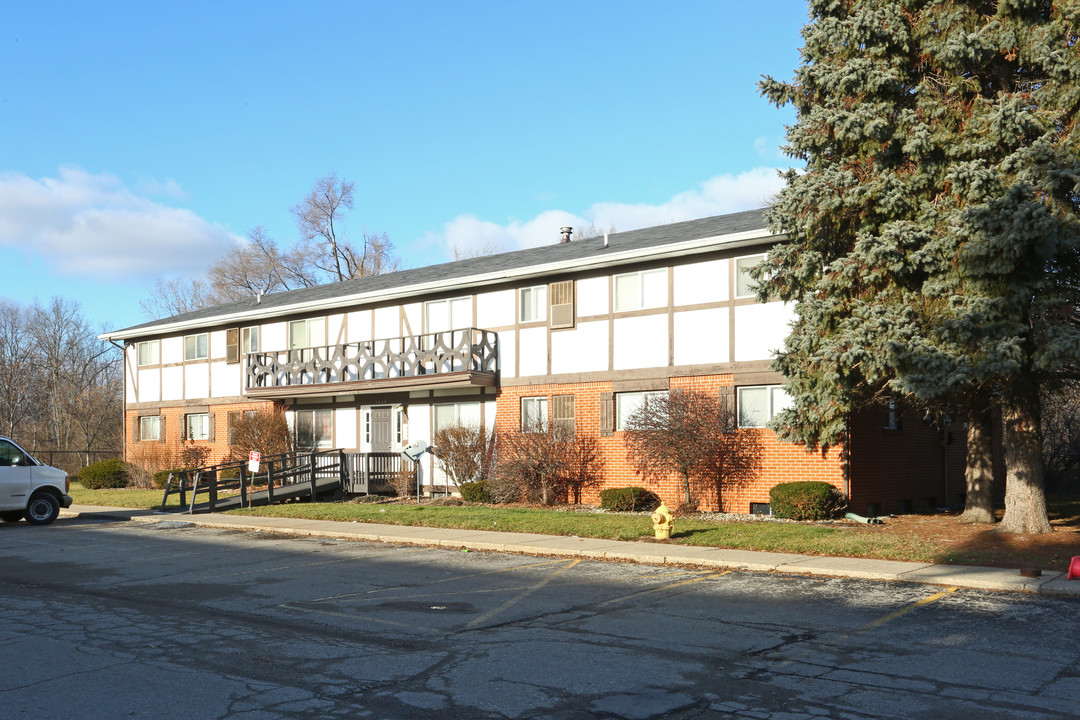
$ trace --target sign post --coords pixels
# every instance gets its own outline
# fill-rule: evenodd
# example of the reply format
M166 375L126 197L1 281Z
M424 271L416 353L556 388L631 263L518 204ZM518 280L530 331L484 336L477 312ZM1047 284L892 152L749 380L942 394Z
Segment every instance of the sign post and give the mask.
M249 454L248 468L249 472L253 474L259 472L261 454L256 451L251 451Z

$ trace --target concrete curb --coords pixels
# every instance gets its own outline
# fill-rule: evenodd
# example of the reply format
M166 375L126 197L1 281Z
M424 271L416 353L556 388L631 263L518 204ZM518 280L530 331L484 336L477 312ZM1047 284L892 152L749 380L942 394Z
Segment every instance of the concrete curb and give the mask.
M266 518L217 514L187 515L126 508L75 505L61 512L61 517L80 517L148 523L181 521L195 526L409 545L625 562L658 565L687 565L727 570L737 570L912 583L987 590L1030 593L1056 597L1080 598L1080 581L1067 581L1064 573L1048 573L1038 578L1023 577L1014 569L948 565L856 558L815 556L682 545L492 531L451 529L287 518Z

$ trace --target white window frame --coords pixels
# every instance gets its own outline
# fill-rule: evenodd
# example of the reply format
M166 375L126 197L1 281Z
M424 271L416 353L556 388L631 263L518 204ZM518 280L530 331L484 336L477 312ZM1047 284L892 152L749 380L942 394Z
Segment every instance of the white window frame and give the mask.
M290 428L299 449L310 452L333 448L333 442L334 426L333 409L318 409L296 410L291 414L292 420ZM313 442L312 446L299 446L299 429L300 415L311 413ZM321 436L319 432L320 424L317 420L329 417L329 429L326 436Z
M765 260L766 255L762 253L737 257L734 260L735 276L734 297L737 299L752 298L756 298L756 284L749 276L749 269L759 264ZM748 292L740 292L740 289L743 284L744 279L748 286ZM743 261L753 261L748 264Z
M242 327L241 333L240 356L247 354L259 352L259 326Z
M790 405L790 398L782 385L759 385L755 386L741 386L737 388L738 424L739 428L765 428L770 420ZM765 418L759 421L749 417L744 411L744 396L749 392L765 392Z
M140 442L159 442L161 439L161 429L160 416L156 415L152 416L139 416L139 438Z
M519 288L519 321L523 323L547 321L547 285L542 285Z
M477 402L463 402L459 403L445 403L434 405L432 411L432 430L434 434L444 427L463 424L480 426L481 422L481 404ZM439 415L444 415L441 422ZM472 415L472 419L466 417Z
M190 440L199 441L208 441L210 437L210 417L208 413L192 413L185 416L186 437ZM196 430L201 431L196 434Z
M472 326L472 296L462 296L425 302L425 333L435 333L468 328ZM465 314L468 319L457 316L461 314ZM437 314L433 314L433 310L442 315Z
M547 396L530 396L521 398L521 406L520 427L522 432L539 432L547 429L549 420ZM535 422L539 418L539 425Z
M614 298L615 312L623 312L655 308L666 307L668 303L667 299L668 295L667 268L658 268L652 270L648 270L619 274L614 276ZM636 277L636 286L635 297L631 299L623 299L619 291L620 282L629 283L632 288ZM663 286L660 298L650 298L649 287L657 278L662 279Z
M629 420L644 404L647 399L666 395L668 391L662 390L650 391L620 392L615 394L616 417L615 430L624 431Z
M160 340L150 340L137 343L136 351L137 357L137 365L140 367L160 364ZM150 357L144 363L143 356L143 349L146 348Z
M194 361L208 359L209 355L209 333L198 333L184 336L184 361Z

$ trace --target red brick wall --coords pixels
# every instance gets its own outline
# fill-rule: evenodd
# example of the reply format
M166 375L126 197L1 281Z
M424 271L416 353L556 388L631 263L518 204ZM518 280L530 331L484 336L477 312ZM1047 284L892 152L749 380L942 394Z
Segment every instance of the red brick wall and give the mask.
M683 504L682 478L674 475L660 479L643 479L628 460L621 430L608 437L600 436L600 395L614 390L610 382L538 385L502 388L497 398L496 430L500 432L512 432L520 429L520 409L522 397L546 396L550 399L552 395L575 394L575 431L597 436L605 466L605 479L601 486L582 492L582 503L599 503L598 491L606 488L641 485L655 492L671 507ZM798 480L820 480L828 482L843 490L843 468L839 451L835 449L827 453L807 453L803 446L778 441L772 432L765 430L740 430L739 432L756 434L761 444L761 463L755 474L737 487L724 487L720 507L714 494L701 497L701 509L748 513L751 502L769 503L769 491L774 484ZM669 387L713 393L732 385L731 374L672 378Z
M896 430L884 429L884 409L869 409L856 414L851 422L851 494L849 505L852 512L885 514L925 510L947 504L959 505L965 490L964 471L966 432L962 418L958 418L951 427L951 443L943 448L941 432L923 420L919 412L902 408L900 428ZM948 467L948 481L946 489L946 462Z
M229 454L228 435L228 414L232 412L271 409L274 403L267 401L254 401L242 403L215 405L209 408L213 415L214 437L213 441L181 441L180 431L184 421L184 415L192 408L180 407L164 407L159 410L164 423L161 441L138 442L138 419L141 413L136 410L127 410L125 418L125 456L128 461L138 464L147 464L151 462L175 465L184 446L193 444L210 448L207 464L219 463Z

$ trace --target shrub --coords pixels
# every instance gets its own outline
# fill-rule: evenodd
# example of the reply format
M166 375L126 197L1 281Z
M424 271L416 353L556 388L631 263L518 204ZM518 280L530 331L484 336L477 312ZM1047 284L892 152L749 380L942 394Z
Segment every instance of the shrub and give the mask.
M641 487L633 486L632 487L612 488L600 491L601 508L616 511L650 511L656 508L660 503L660 499L653 493Z
M778 484L770 490L770 505L772 513L775 517L797 520L820 520L834 518L846 505L846 500L836 488L828 483L817 481L802 481Z
M462 499L467 502L486 503L491 502L491 496L485 481L481 480L473 482L464 482L458 486Z
M168 469L159 471L153 475L153 483L157 489L164 489L167 483L170 474L183 472L183 469Z
M82 469L79 473L79 480L85 488L94 490L120 488L126 487L128 482L128 471L123 462L117 459L110 459L93 463Z

